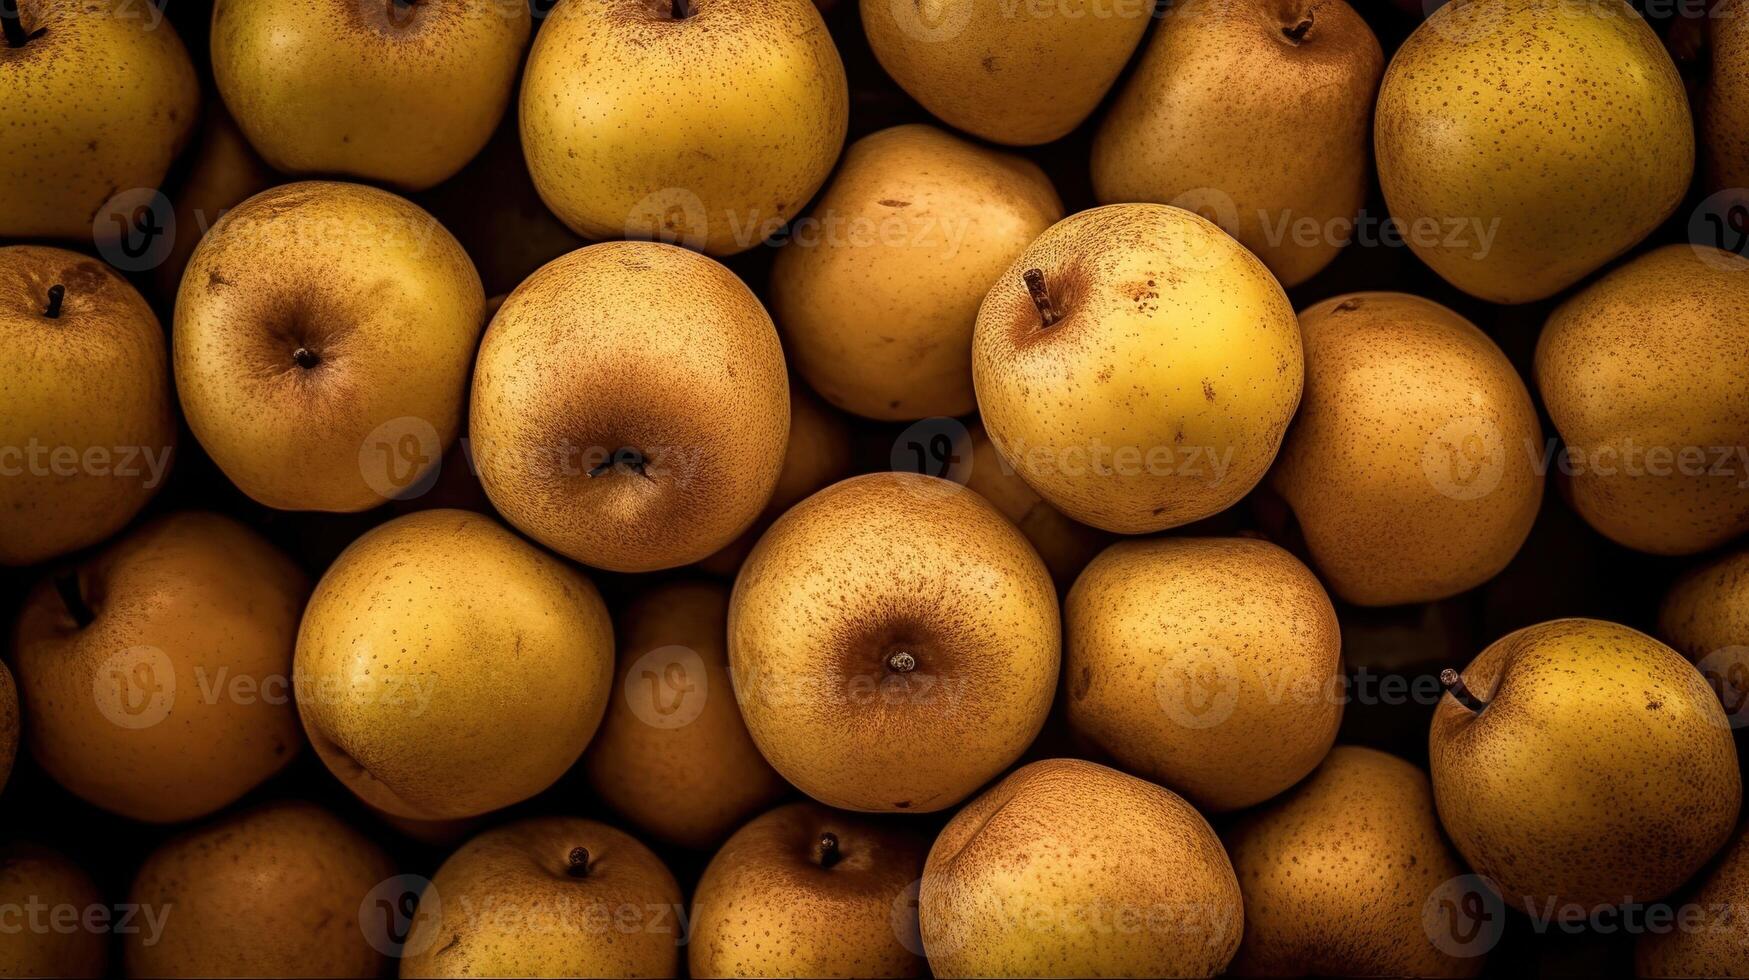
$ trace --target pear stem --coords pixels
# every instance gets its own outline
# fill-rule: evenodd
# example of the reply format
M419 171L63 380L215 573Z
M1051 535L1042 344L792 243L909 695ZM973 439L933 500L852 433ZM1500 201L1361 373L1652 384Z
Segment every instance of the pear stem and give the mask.
M906 651L895 651L888 657L886 662L889 669L896 673L908 673L916 668L916 659L914 655Z
M1035 268L1026 270L1023 274L1023 280L1028 290L1031 299L1038 311L1044 327L1048 328L1056 322L1058 317L1048 293L1043 271Z
M829 869L838 863L842 858L842 854L837 836L830 832L823 832L817 842L815 855L817 863L823 868Z
M79 628L84 628L94 621L95 615L82 595L77 573L69 572L58 576L54 580L54 584L65 608L75 621Z
M48 289L48 305L44 312L44 316L51 319L56 319L60 316L65 295L65 287L61 284L55 284Z
M587 877L589 870L590 854L586 848L580 846L572 849L568 855L567 874L574 878Z
M0 22L3 22L4 35L7 46L14 49L23 47L31 38L22 25L21 13L18 0L0 0Z
M1440 673L1441 686L1459 703L1472 712L1479 713L1485 709L1488 703L1470 691L1457 671L1447 668Z
M694 12L691 8L691 3L687 0L672 0L671 9L671 18L674 20L682 20L691 17Z
M1283 26L1282 33L1287 39L1296 45L1301 44L1313 26L1313 17L1309 10L1298 23L1292 26Z

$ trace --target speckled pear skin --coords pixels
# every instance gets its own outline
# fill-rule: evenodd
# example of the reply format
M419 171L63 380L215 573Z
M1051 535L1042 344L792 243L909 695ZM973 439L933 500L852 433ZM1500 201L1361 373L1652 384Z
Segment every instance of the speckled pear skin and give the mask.
M1300 312L1306 360L1306 392L1269 481L1293 510L1315 565L1336 595L1357 605L1376 606L1438 600L1471 589L1496 575L1511 561L1529 533L1542 503L1544 476L1538 469L1546 449L1537 414L1523 379L1494 341L1466 319L1440 304L1404 293L1368 292L1331 297Z
M924 827L900 819L863 817L834 811L812 802L790 804L761 815L736 832L714 856L694 892L688 953L691 977L920 977L928 974L913 922L906 913L914 906L907 892L920 880L931 841ZM821 839L828 833L836 839L836 857L829 866L822 862Z
M0 904L19 909L34 901L52 908L67 907L81 910L103 906L106 897L86 872L67 857L48 848L30 842L12 841L0 847ZM111 935L103 931L82 929L67 931L12 928L0 933L0 974L9 977L72 977L91 978L104 977Z
M474 837L446 860L427 887L438 896L436 913L423 899L408 936L400 978L455 977L672 977L680 975L684 907L681 891L671 872L651 850L629 835L601 823L573 817L537 817L504 825ZM572 857L579 847L587 852L586 874L574 875Z
M1048 571L1021 532L976 493L950 481L905 472L856 476L821 491L790 510L764 536L737 576L729 617L729 656L736 694L753 740L780 774L819 802L845 810L930 812L956 805L1014 762L1042 727L1057 686L1061 639L1057 599ZM894 669L898 655L910 658L911 670Z
M1096 764L1072 759L1049 759L1021 767L965 807L945 826L930 851L919 894L920 933L935 977L1009 976L1026 977L1214 976L1224 969L1238 948L1244 925L1239 885L1219 839L1203 817L1179 796L1161 787Z
M546 264L508 296L482 340L473 381L469 432L481 481L494 506L518 529L573 560L616 571L649 571L689 564L730 543L757 518L773 492L782 468L790 421L784 354L771 318L747 286L721 263L683 248L654 242L610 242L579 249ZM633 450L643 459L641 469L612 462L621 450Z
M1341 646L1336 613L1315 575L1288 552L1266 541L1243 538L1158 538L1114 543L1091 562L1065 599L1067 708L1070 725L1116 759L1121 768L1180 792L1205 812L1223 812L1256 804L1287 789L1316 767L1334 741L1342 713L1339 681ZM1200 714L1191 706L1203 698L1212 698ZM1210 677L1217 679L1214 693L1203 686Z
M1342 976L1470 977L1479 973L1485 959L1452 956L1431 943L1423 923L1424 904L1443 884L1468 872L1438 826L1429 777L1417 767L1391 754L1356 746L1336 746L1308 779L1280 798L1247 815L1222 835L1245 898L1245 936L1229 973L1244 976L1328 975Z
M1155 204L1120 204L1083 211L1058 222L1032 243L998 280L982 303L973 337L973 378L983 424L999 452L1042 497L1073 519L1109 531L1133 534L1173 528L1224 510L1250 491L1269 469L1300 398L1304 374L1300 332L1287 296L1263 263L1214 224L1184 209ZM1024 274L1039 269L1055 320L1048 326L1030 294Z
M238 976L372 977L381 975L387 961L361 931L360 908L373 888L396 873L394 865L376 844L323 808L302 801L273 803L232 815L174 838L147 857L129 892L129 901L145 908L167 909L161 938L143 929L125 937L125 968L129 977Z
M1745 656L1749 658L1749 548L1722 556L1688 571L1674 583L1662 602L1658 616L1658 633L1663 640L1692 661L1699 663L1712 654L1733 647L1742 647Z
M1091 170L1096 196L1103 203L1146 201L1181 204L1217 221L1265 262L1286 287L1305 281L1333 260L1343 239L1329 230L1356 219L1371 185L1370 123L1374 98L1384 66L1383 53L1367 22L1342 0L1195 0L1168 6L1135 71L1108 112L1093 145ZM1307 221L1316 229L1310 236L1296 228Z
M25 0L19 24L32 39L18 49L0 42L0 89L8 93L0 106L0 191L0 239L51 238L91 244L98 214L114 194L139 188L156 189L191 134L201 104L196 71L174 27L156 10L147 13L131 0Z
M1739 829L1711 867L1696 878L1680 897L1670 902L1680 916L1692 916L1688 926L1641 933L1634 949L1636 974L1641 977L1749 977L1749 917L1742 911L1749 906L1749 851L1743 827Z
M1703 140L1707 163L1707 182L1712 190L1738 189L1740 198L1749 204L1749 0L1725 0L1714 8L1707 19L1710 71L1701 115Z
M1458 0L1435 10L1395 53L1382 81L1375 118L1375 150L1380 181L1392 216L1411 229L1405 237L1415 254L1457 288L1492 303L1523 303L1552 296L1635 245L1675 210L1689 186L1695 155L1694 134L1683 83L1658 37L1625 0Z
M1749 389L1744 386L1744 365L1749 362L1749 259L1708 246L1678 244L1648 252L1615 269L1570 298L1552 313L1536 345L1535 378L1552 421L1568 448L1573 507L1600 533L1626 546L1655 554L1692 554L1720 546L1749 531Z
M1493 643L1462 671L1462 681L1487 707L1477 715L1447 693L1435 711L1429 742L1431 776L1441 822L1473 871L1496 881L1508 907L1568 919L1600 906L1657 901L1674 891L1722 847L1735 826L1742 792L1730 725L1712 689L1698 671L1673 649L1627 627L1591 619L1561 619L1521 629Z

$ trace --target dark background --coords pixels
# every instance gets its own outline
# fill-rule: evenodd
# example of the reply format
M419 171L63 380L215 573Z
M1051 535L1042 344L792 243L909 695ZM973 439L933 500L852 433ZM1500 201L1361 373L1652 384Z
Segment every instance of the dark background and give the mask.
M1541 515L1520 554L1500 576L1473 591L1438 603L1368 610L1337 603L1349 675L1386 676L1425 680L1444 666L1461 667L1488 643L1517 627L1564 616L1598 616L1652 632L1657 603L1674 575L1703 558L1665 559L1629 551L1591 531L1562 499L1559 478L1550 478ZM540 263L580 244L545 213L521 165L512 103L511 114L482 156L445 185L412 196L453 230L480 265L488 296L509 290ZM139 519L179 509L206 508L236 516L286 549L316 577L342 548L366 529L411 508L441 504L484 506L469 476L451 464L437 490L414 504L398 503L355 515L285 513L259 506L231 486L184 427L171 477ZM33 838L65 851L93 873L111 902L124 901L130 879L152 846L178 829L143 825L107 814L71 796L35 767L26 744L0 803L0 839ZM1349 290L1397 289L1433 299L1466 315L1496 340L1528 381L1536 336L1555 300L1507 308L1475 300L1447 285L1403 248L1356 243L1314 279L1289 291L1296 309ZM1522 916L1508 921L1505 938L1490 957L1489 972L1526 971L1552 976L1631 972L1631 935L1537 934ZM881 71L863 38L855 0L836 0L825 14L847 68L851 90L850 139L899 123L932 120ZM286 797L312 799L329 806L382 843L405 871L430 876L451 849L409 839L361 807L307 750L290 767L239 803ZM1381 748L1426 765L1426 736L1434 699L1425 695L1388 704L1364 697L1348 704L1339 740ZM1088 174L1089 146L1104 107L1072 134L1052 144L1021 151L1050 173L1069 213L1094 206ZM481 826L544 811L608 818L575 771L540 797L483 819ZM215 100L206 53L210 0L169 0L166 11L203 75L206 100ZM1350 0L1372 25L1388 57L1422 18L1392 0ZM9 658L12 623L27 588L77 558L46 567L0 570L0 607ZM858 470L886 470L900 426L854 422ZM1230 533L1256 529L1261 502L1252 499L1219 516L1173 533ZM725 261L763 297L774 248L761 246ZM1688 218L1703 195L1697 183L1684 206L1633 255L1664 242L1687 240ZM1054 717L1027 757L1080 754ZM688 892L709 856L658 847ZM610 603L657 578L591 572ZM155 294L149 275L134 280L155 303L168 330L172 297ZM1660 34L1669 34L1677 4L1661 4L1648 17ZM1387 213L1375 183L1366 213L1379 219ZM165 181L174 199L191 151ZM549 253L523 261L531 242L555 242ZM1689 60L1678 62L1692 85L1699 64ZM509 234L524 246L514 252L501 246ZM943 822L946 814L895 819ZM538 21L551 2L533 0ZM1544 433L1555 435L1544 413Z

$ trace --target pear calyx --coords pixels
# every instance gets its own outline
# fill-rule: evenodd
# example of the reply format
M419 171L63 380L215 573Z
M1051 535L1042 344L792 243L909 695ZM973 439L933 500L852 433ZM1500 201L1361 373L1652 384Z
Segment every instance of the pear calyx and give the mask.
M300 346L294 350L292 357L295 363L301 368L310 369L316 366L320 361L319 355L307 348Z
M838 863L842 856L838 838L834 833L828 831L822 833L815 846L815 860L822 868L829 869Z
M573 848L567 856L567 864L566 873L573 878L583 878L589 874L590 853L586 848L579 846Z
M59 319L65 295L65 287L61 284L55 284L47 290L48 303L43 315L50 319Z
M1043 327L1049 328L1057 321L1058 317L1047 290L1043 271L1036 268L1026 270L1023 274L1023 279L1032 301L1039 313Z
M54 585L64 606L79 628L87 627L95 618L95 614L83 596L77 572L67 572L54 578Z
M887 667L894 673L908 673L915 669L917 662L915 656L907 651L900 650L890 654L886 660Z
M617 464L638 473L644 474L647 460L643 453L633 447L620 447L612 452L605 461L587 471L590 477L597 477L611 471Z
M1473 712L1478 714L1487 707L1488 702L1479 698L1469 690L1456 670L1448 668L1441 672L1440 679L1442 685L1449 694L1463 706Z
M694 12L691 0L672 0L670 16L672 20L681 20L686 19L692 16Z
M1313 26L1314 22L1312 12L1308 9L1295 24L1282 26L1282 34L1289 42L1295 45L1302 43Z

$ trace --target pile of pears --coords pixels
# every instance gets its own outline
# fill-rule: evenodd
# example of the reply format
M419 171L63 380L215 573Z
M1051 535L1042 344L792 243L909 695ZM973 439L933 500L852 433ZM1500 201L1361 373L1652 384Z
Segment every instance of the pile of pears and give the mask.
M1737 734L1749 714L1749 0L1709 0L1646 16L1624 0L619 0L3 0L0 28L0 976L1466 976L1517 972L1749 977L1749 868Z

